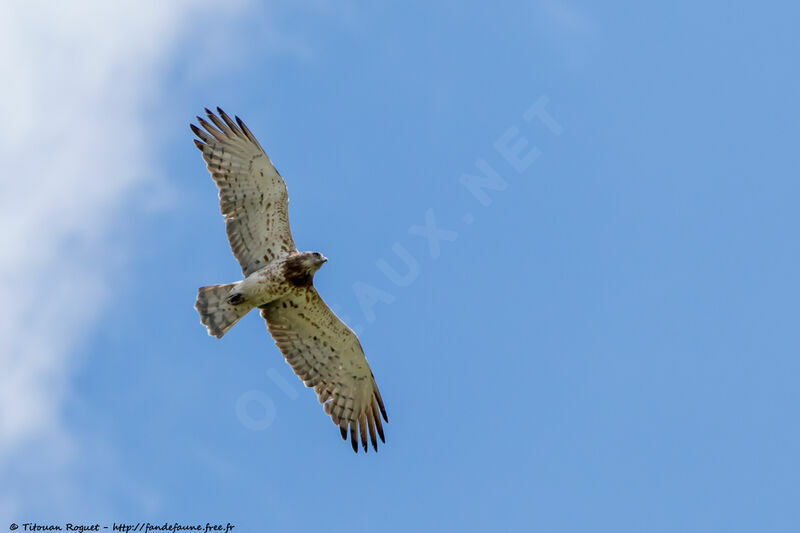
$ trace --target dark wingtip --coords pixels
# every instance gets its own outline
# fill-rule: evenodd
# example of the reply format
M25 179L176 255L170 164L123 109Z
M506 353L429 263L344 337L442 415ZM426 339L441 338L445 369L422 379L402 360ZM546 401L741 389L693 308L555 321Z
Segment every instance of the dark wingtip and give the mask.
M381 442L385 443L385 438L383 429L379 421L378 423L376 425L377 432ZM378 420L380 419L376 419L376 420L380 421Z
M346 440L347 438L347 431L345 427L341 427L340 425L339 429L343 440Z
M196 146L201 152L204 151L205 144L199 140L197 139L193 139L194 142Z
M219 107L217 107L217 111L218 111L221 118L234 133L242 133L237 127L236 125L224 111Z
M208 115L213 115L213 113L206 107L205 106L204 110L207 114Z
M377 439L375 426L374 415L372 411L371 406L367 416L368 425L367 427L369 435L369 438L376 453L377 451Z
M191 128L192 132L196 135L202 140L207 140L211 138L211 136L193 124L189 124L189 128Z
M378 435L380 437L381 441L385 443L385 438L381 421L381 417L377 413L377 409L379 401L376 396L376 401L373 402L372 408L372 412L374 416L375 424Z
M380 410L383 420L388 423L388 417L384 406L382 401L380 397L378 395L377 401L378 399L378 406Z

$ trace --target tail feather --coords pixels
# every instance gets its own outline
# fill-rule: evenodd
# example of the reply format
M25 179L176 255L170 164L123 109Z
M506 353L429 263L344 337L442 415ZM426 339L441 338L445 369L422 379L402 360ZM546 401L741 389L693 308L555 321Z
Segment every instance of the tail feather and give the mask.
M202 324L206 326L210 335L220 338L242 317L253 308L247 302L234 305L228 302L228 297L231 291L238 283L229 283L231 284L214 285L199 288L195 308L199 313Z

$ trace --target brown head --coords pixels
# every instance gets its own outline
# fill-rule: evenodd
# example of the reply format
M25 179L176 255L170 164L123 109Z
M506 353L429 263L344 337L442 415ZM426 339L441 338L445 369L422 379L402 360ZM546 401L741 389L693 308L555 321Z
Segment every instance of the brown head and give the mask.
M296 286L310 286L313 282L313 277L316 272L327 260L323 255L317 252L298 252L287 257L284 263L284 274L287 281Z

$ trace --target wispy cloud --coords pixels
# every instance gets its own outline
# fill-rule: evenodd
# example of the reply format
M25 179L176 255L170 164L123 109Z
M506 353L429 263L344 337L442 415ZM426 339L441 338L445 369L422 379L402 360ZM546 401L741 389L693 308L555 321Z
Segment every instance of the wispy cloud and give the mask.
M0 307L0 373L5 378L0 391L0 477L6 479L11 459L27 444L49 440L64 453L49 458L55 466L68 462L70 435L64 428L58 408L68 391L69 374L75 363L75 350L109 299L111 274L119 257L118 220L126 198L156 177L153 149L147 142L146 109L160 91L159 79L182 41L204 17L237 17L247 9L247 2L214 3L189 1L97 1L49 2L24 0L0 3L0 78L4 79L0 136L0 157L2 161L0 205L0 290L5 304ZM7 483L0 493L0 509L11 510L18 505ZM202 44L204 35L191 35Z

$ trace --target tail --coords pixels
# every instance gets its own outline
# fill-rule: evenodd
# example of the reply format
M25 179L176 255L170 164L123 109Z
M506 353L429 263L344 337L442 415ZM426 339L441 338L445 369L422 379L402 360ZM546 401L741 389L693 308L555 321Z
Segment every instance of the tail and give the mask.
M202 324L206 326L210 335L220 338L241 318L252 309L252 305L245 303L234 305L228 302L228 297L231 291L238 283L214 285L199 288L195 308L199 313Z

